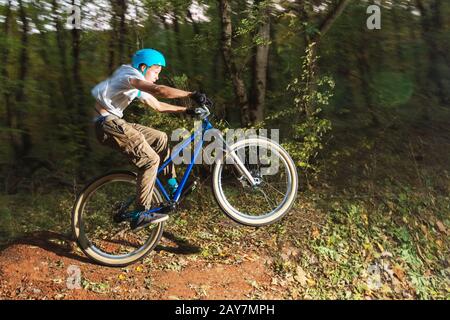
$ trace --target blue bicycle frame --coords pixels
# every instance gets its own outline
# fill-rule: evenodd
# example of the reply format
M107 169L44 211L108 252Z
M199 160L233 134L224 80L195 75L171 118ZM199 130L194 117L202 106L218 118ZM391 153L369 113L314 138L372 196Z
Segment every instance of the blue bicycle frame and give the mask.
M176 205L179 201L187 181L194 165L203 148L204 140L204 135L207 130L213 129L213 127L206 116L202 120L202 128L201 132L195 131L188 139L184 140L180 147L179 147L172 152L171 157L160 166L158 170L158 174L164 170L179 154L183 150L187 148L191 143L200 137L199 141L194 147L194 152L191 157L190 162L184 174L178 187L171 198L170 195L164 187L159 178L157 178L155 183L161 192L167 203ZM236 154L230 150L226 143L222 138L223 148L229 154L240 172L244 175L248 182L252 185L256 185L257 183L250 173ZM147 210L146 213L156 212L162 209L162 207L158 207Z
M185 186L196 160L198 157L203 147L204 141L203 137L205 132L206 131L213 128L213 127L206 117L205 119L202 120L202 128L201 132L196 131L187 139L176 149L172 152L171 157L167 160L160 166L158 170L158 174L164 170L179 154L182 151L187 148L190 144L201 136L198 142L195 146L193 155L191 156L191 160L180 182L178 187L171 198L169 194L161 182L159 178L156 179L156 185L162 193L163 196L167 202L177 203L180 198ZM161 208L155 208L148 211L149 212L154 212L159 210Z

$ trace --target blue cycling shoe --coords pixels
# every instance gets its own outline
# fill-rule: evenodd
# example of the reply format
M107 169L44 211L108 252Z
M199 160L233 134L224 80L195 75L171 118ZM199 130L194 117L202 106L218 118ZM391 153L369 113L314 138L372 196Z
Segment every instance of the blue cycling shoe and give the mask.
M133 231L137 231L153 223L159 223L167 220L169 217L168 213L170 213L174 208L171 203L162 203L152 208L155 212L149 212L143 208L130 212L126 214L130 222L130 227Z
M137 231L153 223L159 223L165 221L169 218L168 214L164 214L155 212L151 213L147 213L144 211L138 213L132 218L130 223L130 227L133 231Z

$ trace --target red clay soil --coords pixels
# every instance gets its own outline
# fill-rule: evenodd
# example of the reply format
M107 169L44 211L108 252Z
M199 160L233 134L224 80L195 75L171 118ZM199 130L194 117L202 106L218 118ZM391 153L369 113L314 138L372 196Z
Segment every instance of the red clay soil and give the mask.
M44 233L20 240L0 252L0 299L146 299L150 300L165 299L278 299L273 290L267 291L271 287L272 275L266 258L250 253L241 252L233 258L221 261L208 261L197 255L176 254L161 250L152 252L146 261L123 268L109 268L92 263L68 241L61 240L61 236ZM69 266L77 266L81 272L81 288L70 289L70 276L68 272ZM165 239L165 243L170 245L170 241ZM67 283L69 278L69 288Z

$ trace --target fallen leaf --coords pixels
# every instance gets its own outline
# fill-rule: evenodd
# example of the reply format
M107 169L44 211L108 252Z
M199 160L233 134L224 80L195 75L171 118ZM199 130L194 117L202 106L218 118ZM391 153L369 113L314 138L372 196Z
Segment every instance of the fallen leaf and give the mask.
M361 216L363 221L365 225L368 225L368 216L365 214L364 214Z
M383 253L385 251L383 247L380 243L376 242L377 245L381 253Z
M436 223L436 225L440 232L445 233L443 234L447 234L447 230L443 223L441 221L437 220Z
M297 288L291 288L291 292L290 293L292 298L295 299L299 298L299 290L298 292Z
M301 286L305 286L307 283L307 279L305 271L299 266L297 266L296 271L296 276L295 274L294 278Z
M400 281L398 280L396 279L398 278L394 278L393 277L392 282L394 288L394 292L398 294L402 292L403 290L403 288Z
M278 282L277 278L273 277L275 278L272 278L271 285L275 285L274 286L278 284Z
M383 284L383 286L381 288L381 292L385 294L391 293L392 291L392 290L387 284Z
M401 266L397 265L396 264L393 268L393 271L396 277L402 282L404 281L405 276L404 271Z
M313 287L317 284L316 283L313 279L307 279L308 286Z
M291 283L295 281L296 279L294 278L296 277L290 274L286 275L286 278L285 278L288 283Z
M320 232L318 228L317 227L313 227L312 233L312 237L315 239L316 239L320 236Z
M423 223L420 227L423 233L427 235L428 233L428 232L426 227Z
M259 287L258 283L254 280L252 280L249 282L251 286L257 289L259 288Z
M282 260L287 261L289 260L289 256L283 253L283 254L280 255L282 259Z

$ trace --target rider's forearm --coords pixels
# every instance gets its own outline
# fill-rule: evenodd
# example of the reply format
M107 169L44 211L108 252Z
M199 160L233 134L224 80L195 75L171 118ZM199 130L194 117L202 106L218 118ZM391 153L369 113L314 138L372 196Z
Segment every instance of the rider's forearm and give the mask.
M140 90L151 94L157 97L162 98L167 98L171 99L178 98L185 98L191 96L192 92L182 90L162 85L156 85L144 80L136 79L130 79L130 83L136 88Z
M159 102L160 106L159 112L176 113L182 113L186 112L186 107L177 106L162 102Z
M165 113L172 112L179 113L187 111L185 107L176 106L172 105L162 102L158 101L153 95L149 94L143 94L142 98L141 98L145 103L147 105L159 112L167 112Z
M190 92L170 87L162 85L158 85L156 90L158 91L159 97L172 99L177 98L186 98L191 96L192 92Z

